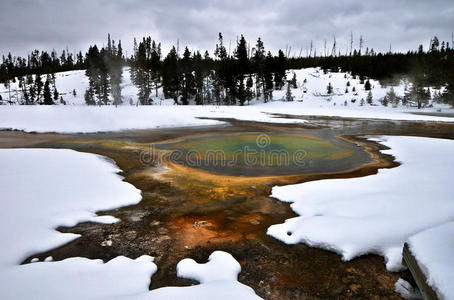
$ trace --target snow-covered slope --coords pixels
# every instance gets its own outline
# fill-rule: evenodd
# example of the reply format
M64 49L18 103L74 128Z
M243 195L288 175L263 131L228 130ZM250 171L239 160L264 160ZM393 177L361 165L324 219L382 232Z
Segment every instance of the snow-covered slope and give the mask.
M378 174L360 178L323 180L272 188L272 196L286 202L292 202L291 208L301 216L287 220L282 224L270 226L268 234L288 244L305 243L311 246L320 247L341 254L345 261L367 253L374 253L385 257L387 269L393 271L401 270L401 255L404 242L411 236L421 231L454 220L454 203L452 199L451 176L454 164L454 141L428 138L389 136L379 142L391 148L382 152L394 155L403 164L396 168L379 170Z
M292 94L294 101L303 102L309 102L311 106L317 105L322 107L341 106L350 106L357 107L362 106L361 99L366 100L368 92L358 76L355 77L348 73L342 72L325 72L319 68L304 68L306 69L287 70L287 80L292 79L295 73L297 81L297 88L291 88ZM58 91L67 105L85 105L84 94L89 84L88 78L85 74L85 70L83 70L55 73L55 84ZM123 105L137 105L137 87L131 82L129 66L123 69L121 88L122 90ZM11 101L15 103L22 99L21 91L18 80L14 80L7 89L4 85L0 85L0 94L4 100L8 100L11 96ZM390 90L391 86L382 86L378 80L369 79L372 88L371 90L373 98L372 105L382 106L380 101L386 94L386 92ZM393 85L393 89L398 97L403 97L406 89L412 85L404 78L403 78ZM170 99L165 99L161 88L159 88L157 97L153 89L152 97L155 105L167 105L175 103ZM273 101L279 101L285 100L287 90L285 85L281 90L275 90L273 93ZM437 109L448 109L448 106L435 103L431 103ZM250 104L263 103L263 97L252 100ZM429 86L432 96L441 90ZM329 95L327 92L327 87L330 83L333 88L333 93ZM47 75L42 75L42 81L45 81ZM397 107L402 107L401 102ZM363 105L371 105L366 102ZM61 104L59 100L56 104Z

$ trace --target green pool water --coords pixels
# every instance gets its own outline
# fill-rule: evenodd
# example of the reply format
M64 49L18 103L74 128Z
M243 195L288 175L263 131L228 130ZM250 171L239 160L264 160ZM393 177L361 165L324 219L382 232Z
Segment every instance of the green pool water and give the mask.
M322 138L314 136L294 134L272 134L248 133L244 134L192 137L179 142L160 145L159 147L172 150L172 154L167 158L173 161L190 167L202 169L220 174L240 176L259 176L282 175L316 173L331 171L337 171L354 167L359 163L363 163L369 156L359 147L336 138Z

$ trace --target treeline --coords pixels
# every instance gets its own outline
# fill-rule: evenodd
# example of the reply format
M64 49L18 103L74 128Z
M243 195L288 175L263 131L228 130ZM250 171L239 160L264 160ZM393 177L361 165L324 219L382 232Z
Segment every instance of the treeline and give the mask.
M296 78L286 78L286 69L296 69L306 67L321 67L325 70L350 72L362 78L388 79L396 75L408 75L413 83L416 97L427 97L425 86L446 86L445 91L440 97L441 101L454 104L454 50L448 43L440 42L435 36L426 52L421 45L418 51L403 53L377 53L373 50L366 49L365 53L352 48L349 54L342 55L336 53L334 44L331 54L325 52L323 56L317 56L315 52L307 57L288 57L288 51L279 50L275 56L267 50L259 37L252 47L242 35L231 52L225 48L223 36L220 32L213 56L206 51L202 53L198 51L192 52L186 47L180 55L179 47L172 47L167 55L163 56L160 43L148 37L138 41L134 38L133 53L130 57L124 57L121 42L115 43L108 34L107 46L100 48L94 44L84 56L80 51L76 56L64 50L59 57L55 51L50 52L34 50L27 58L14 57L10 54L3 58L0 68L0 81L8 88L11 82L18 80L22 93L21 100L15 99L21 104L51 104L58 101L58 92L55 83L55 72L85 69L90 83L85 93L85 102L90 105L118 105L124 100L121 94L122 71L124 66L129 66L131 79L138 90L136 102L130 98L131 104L149 105L155 103L159 96L158 91L162 88L165 98L173 98L176 104L211 104L242 105L254 98L267 102L272 98L273 90L283 88L287 81L296 88ZM41 74L48 74L44 83ZM50 99L47 91L51 91ZM65 103L61 97L60 102Z
M245 39L242 35L238 41L236 47L231 55L227 52L221 32L212 58L207 50L203 54L198 51L192 52L186 47L180 56L176 47L172 47L168 54L162 59L161 45L149 37L145 38L138 43L134 40L134 55L127 61L131 68L131 77L133 82L138 88L138 102L143 105L151 104L158 96L158 89L162 87L165 98L174 99L175 103L186 105L191 99L197 104L221 104L232 105L238 103L242 105L254 97L258 98L262 96L265 102L271 98L273 89L281 89L285 81L286 59L283 52L279 51L277 56L273 56L270 52L266 52L262 40L258 39L252 54Z
M409 51L406 53L393 53L389 52L384 54L367 50L364 55L359 51L355 50L348 55L307 57L292 58L288 60L287 67L293 69L312 67L320 67L325 70L337 70L350 73L361 78L372 78L387 82L393 78L403 75L407 76L413 84L410 91L416 93L416 97L427 99L427 91L424 87L432 86L439 88L445 86L446 88L444 93L438 97L440 101L454 105L454 48L449 43L444 41L440 42L436 36L432 38L428 51L424 51L423 45L419 45L418 51Z
M8 92L8 100L3 99L2 95L0 95L0 104L4 103L29 105L38 104L54 104L58 102L65 104L65 101L59 93L56 86L56 78L55 74L59 72L77 70L86 68L86 60L81 51L75 55L64 49L62 52L59 56L55 50L50 53L43 51L34 50L25 58L12 56L10 52L6 57L2 56L2 62L0 65L0 83L4 84ZM11 83L17 83L19 91L17 89L12 95L11 88Z

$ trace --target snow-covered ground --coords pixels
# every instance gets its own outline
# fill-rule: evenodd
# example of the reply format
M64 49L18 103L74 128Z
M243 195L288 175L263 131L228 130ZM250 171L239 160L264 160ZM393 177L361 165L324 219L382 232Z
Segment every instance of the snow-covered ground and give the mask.
M125 106L118 107L110 106L95 107L91 106L0 106L0 129L16 129L31 132L62 132L66 133L81 132L114 131L132 129L145 129L169 127L196 126L222 124L223 122L199 118L233 118L241 120L260 121L278 123L304 123L306 120L296 119L276 118L273 113L293 115L311 115L336 116L358 118L370 118L404 120L418 120L454 122L454 118L410 114L403 110L379 107L364 107L360 109L350 107L334 108L336 109L305 105L295 102L272 102L265 104L260 104L242 107L236 106Z
M97 216L94 212L137 203L141 200L140 191L130 184L122 181L121 177L116 174L120 169L103 157L71 150L37 149L6 149L0 151L0 178L2 205L2 216L0 220L0 239L4 245L0 259L0 265L18 264L28 256L34 253L54 248L78 237L74 234L64 234L53 230L59 226L72 226L82 221L91 221L109 223L118 221L110 216Z
M115 298L134 299L260 299L251 288L243 285L237 281L237 276L241 269L240 265L230 254L223 252L214 252L207 264L198 264L188 259L181 261L178 265L178 276L201 281L200 285L189 287L172 287L149 291L150 278L157 270L152 257L145 255L133 260L122 256L117 257L108 262L76 257L53 263L51 256L42 262L37 261L29 264L19 265L22 260L35 253L57 247L78 237L78 235L57 232L55 228L61 225L70 226L82 221L89 221L110 223L118 220L110 216L97 216L94 212L137 203L142 199L139 191L116 174L120 169L103 157L71 150L51 149L0 149L0 186L2 205L0 220L0 239L3 245L0 257L0 299L111 299Z
M0 268L0 298L9 300L18 299L53 299L57 300L64 299L112 299L147 292L151 275L155 273L157 268L150 256L143 256L134 260L121 256L104 263L100 260L92 260L79 257L71 258L56 262L37 262L29 264Z
M440 299L454 299L454 221L453 221L419 233L409 238L408 244L411 252L417 260L418 264L428 280L428 284L434 289Z
M211 254L207 263L203 264L199 264L191 259L185 259L179 262L177 266L177 276L198 281L202 284L188 287L167 287L154 290L147 294L143 294L139 297L134 296L133 299L148 299L171 300L176 299L199 300L210 300L214 299L225 300L237 299L246 300L256 300L260 299L251 288L242 284L237 281L237 277L241 269L240 264L228 253L220 251L216 251Z
M164 99L162 89L158 89L158 97L154 97L154 106L134 106L137 102L137 89L131 82L128 68L124 68L122 85L123 105L116 107L88 107L84 105L84 94L89 82L84 71L70 71L56 74L56 85L68 105L61 105L49 107L36 106L28 107L13 105L0 105L0 129L16 129L28 131L80 132L112 131L117 130L219 124L215 121L198 119L198 117L215 118L235 118L243 120L289 123L305 122L302 120L275 118L268 114L276 113L298 115L332 116L358 118L375 118L379 119L441 121L453 122L454 118L410 114L414 112L432 112L439 111L453 114L454 110L444 105L433 103L433 107L421 109L399 105L396 107L380 105L380 101L390 88L381 86L379 82L371 79L373 99L372 104L361 105L361 99L366 99L368 93L358 78L353 78L349 73L333 72L325 73L318 68L311 68L287 71L289 80L294 72L297 76L297 88L292 90L294 102L285 102L286 88L273 92L273 101L264 104L262 100L253 100L246 107L232 106L175 106L172 99ZM18 81L11 83L11 93L1 84L0 93L4 100L13 97L21 97L18 91ZM407 82L401 80L400 84L393 87L398 96L403 96ZM327 84L333 85L333 94L327 95ZM349 93L344 92L350 82ZM431 88L432 94L437 90ZM355 86L356 92L352 91Z
M90 260L82 258L73 258L58 262L40 262L24 265L18 265L23 260L34 253L57 247L78 237L79 235L56 232L55 228L61 225L70 226L82 221L89 221L110 223L118 220L110 216L96 216L95 211L138 203L141 199L140 191L117 175L119 168L101 156L68 150L40 149L0 149L0 185L2 204L0 223L0 239L3 245L0 257L0 299L65 299L70 298L79 299L96 298L141 291L148 287L150 276L157 270L150 256L144 256L134 260L123 257L119 257L105 264L99 260Z
M379 138L371 138L391 148L382 152L394 155L402 165L396 168L379 170L378 174L361 178L324 180L272 188L272 196L284 202L293 202L290 207L301 216L286 220L283 224L270 226L268 234L288 244L303 243L339 253L345 261L367 253L373 253L384 256L388 270L397 271L402 269L401 261L404 242L411 236L426 229L452 221L454 217L454 201L452 201L452 184L451 179L454 163L454 141L450 140L415 137L386 136ZM454 236L454 231L450 233Z

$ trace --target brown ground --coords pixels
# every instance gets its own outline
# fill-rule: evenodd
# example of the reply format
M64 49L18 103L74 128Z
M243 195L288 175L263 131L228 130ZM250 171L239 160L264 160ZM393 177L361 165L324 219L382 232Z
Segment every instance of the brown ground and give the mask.
M401 299L394 291L394 283L402 274L390 273L386 271L382 258L374 255L363 256L348 262L342 262L340 257L333 253L301 245L288 246L266 235L267 228L273 224L282 223L285 219L296 216L287 204L268 197L273 185L293 183L328 178L365 176L376 173L379 168L388 168L397 166L392 157L379 154L380 145L355 136L359 134L388 134L417 135L454 138L454 124L375 121L310 118L311 126L262 124L249 122L235 122L231 127L210 127L64 136L60 135L25 134L20 132L0 132L0 147L39 147L70 148L82 151L101 154L113 159L123 171L124 180L142 190L143 199L139 204L99 213L112 215L123 220L115 224L82 223L72 228L58 228L63 232L79 233L83 237L58 248L32 256L42 259L51 255L57 260L78 256L108 260L120 255L134 258L144 254L154 256L159 271L152 277L150 289L171 285L188 285L193 281L176 278L176 265L180 259L188 257L204 263L213 250L229 251L240 263L243 269L238 278L241 282L252 287L261 298L270 299ZM372 162L355 169L329 174L319 174L272 177L235 177L218 175L167 162L168 172L162 172L162 166L144 165L140 160L139 149L143 149L147 143L184 137L189 134L198 134L262 130L266 132L284 128L311 134L328 130L342 138L361 146L371 154ZM102 241L112 240L112 246L102 246Z

